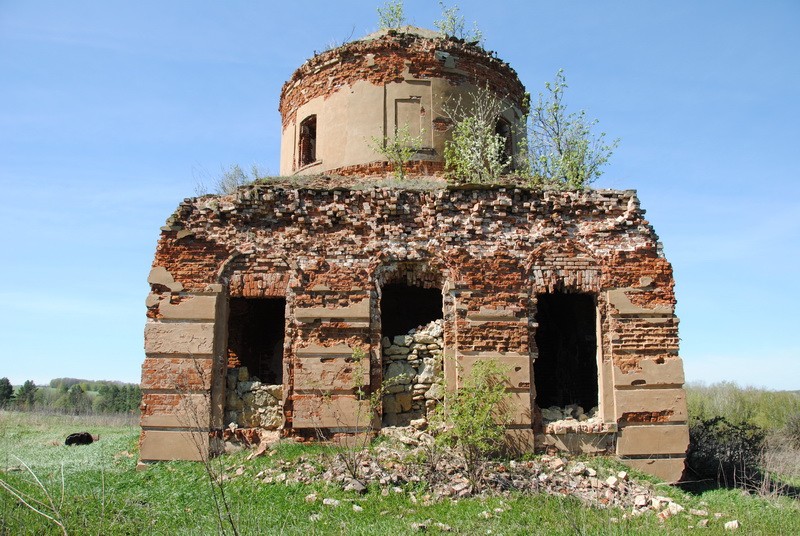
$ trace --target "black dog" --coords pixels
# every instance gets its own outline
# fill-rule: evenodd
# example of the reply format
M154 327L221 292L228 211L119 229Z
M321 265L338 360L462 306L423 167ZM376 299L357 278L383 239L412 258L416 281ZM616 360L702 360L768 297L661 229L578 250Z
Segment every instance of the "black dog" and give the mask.
M94 441L93 437L90 433L86 432L80 432L78 433L73 433L68 436L65 441L65 445L69 446L76 445L86 445L90 444Z

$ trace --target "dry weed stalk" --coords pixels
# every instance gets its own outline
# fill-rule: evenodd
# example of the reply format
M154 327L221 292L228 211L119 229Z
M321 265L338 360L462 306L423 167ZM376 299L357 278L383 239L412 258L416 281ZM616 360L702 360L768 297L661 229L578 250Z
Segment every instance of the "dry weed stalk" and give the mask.
M190 388L191 383L188 378L184 376L179 381L177 387L178 394L187 402L181 405L177 416L179 421L192 431L187 434L193 445L203 466L206 475L214 506L218 529L221 534L227 534L226 526L235 536L239 536L238 526L234 520L229 500L226 495L224 468L220 457L215 456L216 452L212 452L212 440L210 428L210 414L203 412L204 407L209 411L212 406L210 389L202 389L203 404L198 405L188 402L188 397L193 394L198 394ZM210 372L205 371L194 356L189 356L194 366L194 371L198 376L201 385L211 385Z
M25 493L2 479L0 479L0 486L19 501L21 504L37 514L47 519L52 522L60 528L63 535L67 536L68 534L61 512L63 506L65 494L65 485L64 472L62 463L60 472L61 478L61 496L58 506L54 503L52 496L33 470L19 457L14 456L33 478L38 488L42 490L48 503L39 500L32 496Z

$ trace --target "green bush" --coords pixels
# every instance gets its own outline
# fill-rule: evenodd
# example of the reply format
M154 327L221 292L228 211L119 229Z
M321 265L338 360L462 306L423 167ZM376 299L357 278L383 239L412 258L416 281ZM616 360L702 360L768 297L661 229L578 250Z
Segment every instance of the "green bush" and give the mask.
M722 382L709 385L692 383L686 385L688 407L691 420L707 420L720 415L733 424L749 423L768 431L778 431L784 428L791 418L800 414L800 393L785 391L772 391L750 387L741 387L732 382Z
M795 449L800 449L800 413L795 413L789 417L783 430L784 435Z
M474 487L480 488L484 462L493 453L499 452L503 447L505 436L505 425L508 420L508 412L504 405L508 380L505 370L494 361L477 361L459 389L446 395L443 411L440 415L444 422L444 431L437 436L437 441L456 448L463 457L467 475Z
M690 444L687 456L687 465L697 478L704 480L714 480L720 485L728 487L745 487L757 481L759 473L759 466L766 433L762 428L748 423L732 423L721 415L710 419L693 421L690 425Z

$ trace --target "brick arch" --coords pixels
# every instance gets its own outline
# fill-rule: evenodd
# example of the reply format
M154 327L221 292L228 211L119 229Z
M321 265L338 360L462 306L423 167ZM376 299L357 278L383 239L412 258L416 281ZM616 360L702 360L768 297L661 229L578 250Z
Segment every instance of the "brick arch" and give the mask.
M216 281L228 289L229 295L233 297L263 298L268 297L283 297L287 295L287 290L292 274L288 263L283 259L262 259L256 256L236 251L221 263L216 273Z
M602 268L596 257L588 247L574 240L567 240L562 242L542 244L529 255L525 264L533 293L562 291L567 292L600 292L601 286Z
M371 264L369 270L370 281L374 283L376 290L388 283L405 283L411 286L419 286L423 288L439 288L444 289L446 285L451 279L451 271L449 266L437 255L433 252L428 250L415 250L411 252L407 251L397 254L391 254L384 251L380 252Z

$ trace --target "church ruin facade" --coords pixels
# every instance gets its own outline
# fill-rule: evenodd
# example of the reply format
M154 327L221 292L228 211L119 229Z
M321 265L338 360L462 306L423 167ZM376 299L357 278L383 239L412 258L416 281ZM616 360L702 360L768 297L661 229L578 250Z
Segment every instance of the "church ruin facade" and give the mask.
M163 227L149 281L142 381L141 460L194 459L219 449L225 434L257 434L264 429L299 438L378 431L383 426L425 426L427 413L466 378L478 360L498 361L507 371L508 440L520 449L613 454L634 467L674 482L680 478L689 437L672 270L633 190L540 191L515 184L453 185L439 178L451 118L442 112L446 102L472 96L476 87L487 88L508 104L496 130L509 138L508 151L519 146L514 127L524 115L524 89L511 67L479 47L417 29L377 33L312 58L284 85L280 107L283 123L280 174L294 177L248 185L231 194L185 199ZM402 126L425 141L407 168L416 181L388 186L372 180L391 168L369 139L390 139Z

